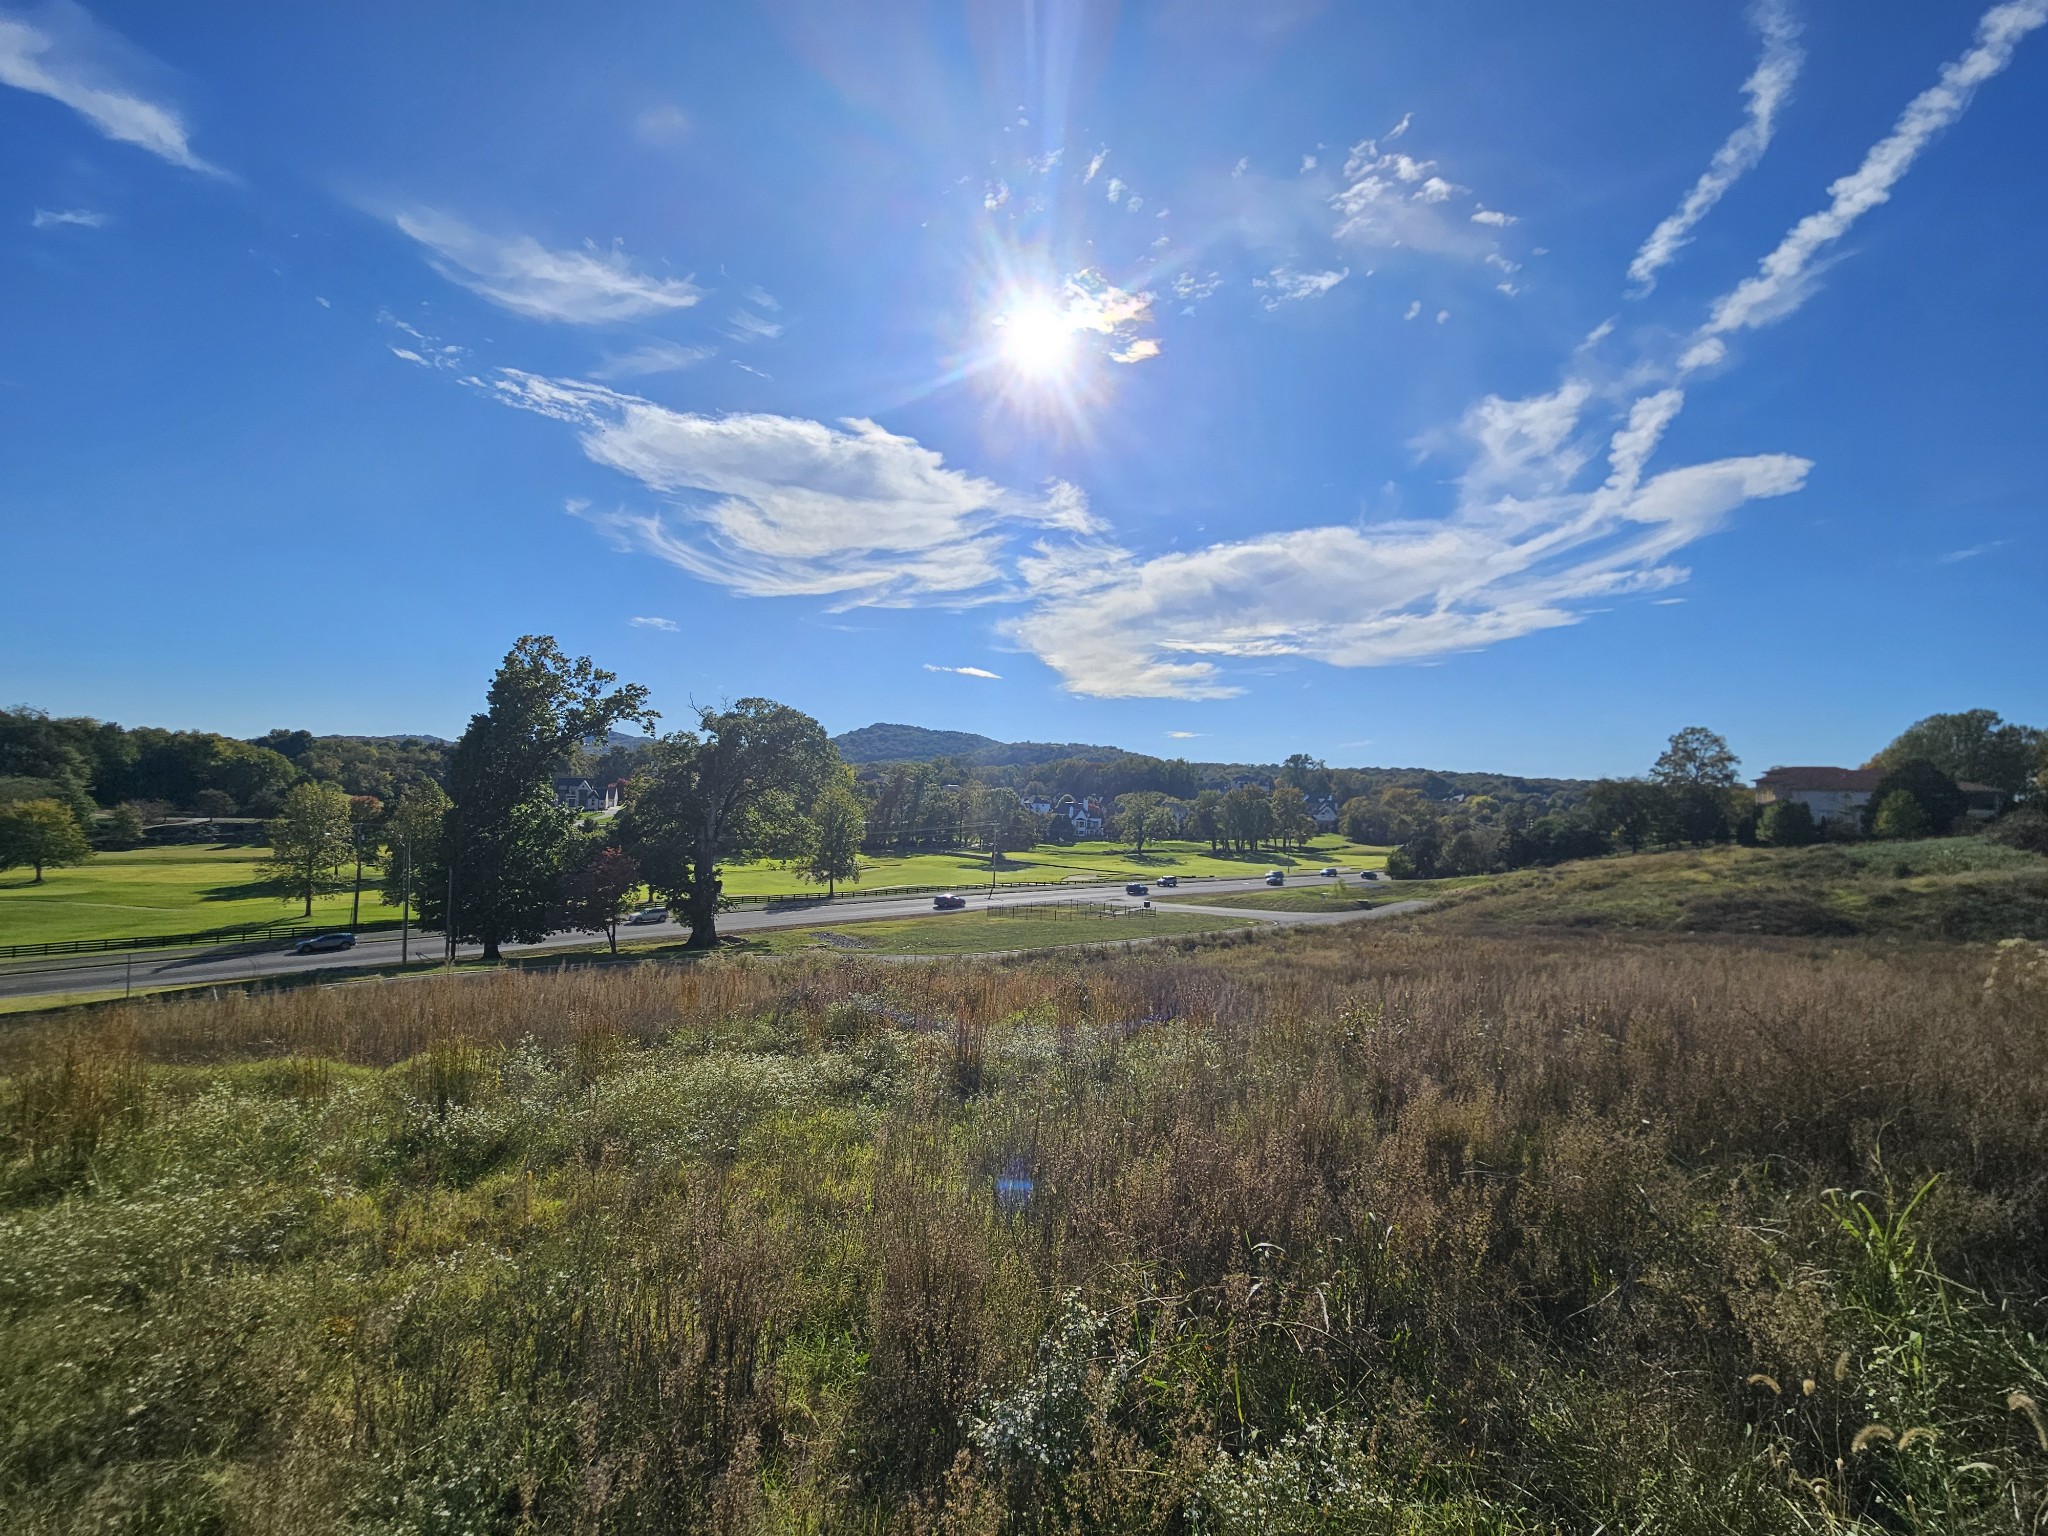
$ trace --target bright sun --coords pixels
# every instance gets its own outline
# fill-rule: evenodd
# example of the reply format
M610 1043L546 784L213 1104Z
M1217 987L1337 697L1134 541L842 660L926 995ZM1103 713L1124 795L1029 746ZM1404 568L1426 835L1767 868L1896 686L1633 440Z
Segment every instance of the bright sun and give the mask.
M1018 305L999 318L1001 352L1012 368L1029 377L1048 378L1065 371L1073 355L1075 326L1070 316L1058 306L1040 299Z

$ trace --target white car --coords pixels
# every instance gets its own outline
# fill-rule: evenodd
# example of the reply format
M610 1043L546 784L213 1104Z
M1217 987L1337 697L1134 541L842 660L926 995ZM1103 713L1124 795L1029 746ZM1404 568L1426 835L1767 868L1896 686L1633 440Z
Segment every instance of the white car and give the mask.
M651 906L634 911L625 919L628 925L648 925L666 922L669 917L668 909L660 906Z

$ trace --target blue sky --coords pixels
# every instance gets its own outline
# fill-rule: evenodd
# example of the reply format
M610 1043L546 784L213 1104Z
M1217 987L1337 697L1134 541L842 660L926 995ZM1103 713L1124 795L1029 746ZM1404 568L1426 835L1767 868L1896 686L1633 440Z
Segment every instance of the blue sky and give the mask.
M761 692L845 729L880 719L1251 761L1305 749L1334 761L1574 774L1639 770L1680 725L1721 729L1748 763L1859 761L1918 715L1979 705L2047 724L2043 238L2048 235L2048 0L1973 6L1805 0L1742 6L1223 4L692 7L0 7L0 520L13 577L0 610L0 693L61 712L233 731L457 732L511 639L538 630L650 687L674 721L689 704Z

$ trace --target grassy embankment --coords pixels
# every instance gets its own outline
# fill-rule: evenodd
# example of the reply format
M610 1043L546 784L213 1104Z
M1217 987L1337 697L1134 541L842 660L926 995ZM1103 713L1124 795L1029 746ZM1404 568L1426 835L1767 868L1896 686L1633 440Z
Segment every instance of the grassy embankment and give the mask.
M0 944L182 933L252 923L289 921L301 916L302 903L280 899L262 882L263 849L177 846L101 854L82 866L48 871L41 887L25 869L0 873ZM1319 866L1330 862L1380 868L1386 851L1324 837L1304 853L1238 858L1217 857L1197 843L1172 843L1138 856L1103 842L1008 855L998 873L1002 883L1150 878L1161 873L1242 875L1276 867ZM894 886L958 886L967 891L989 880L986 856L929 854L871 859L860 883L840 889L853 896ZM815 891L785 864L759 863L731 866L724 874L727 893L737 896ZM314 922L345 927L351 909L347 892L315 899ZM400 914L373 889L365 888L362 920L393 920Z
M1656 1532L2029 1531L2047 1491L2048 986L2017 950L1565 933L1516 938L1368 925L1023 961L903 965L824 955L399 982L125 1008L0 1031L0 1527L12 1531L753 1531Z
M1783 850L1728 847L1619 857L1494 877L1459 893L1432 921L1486 931L1568 928L1642 931L1994 941L2014 936L2048 940L2048 859L1970 836L1899 843L1842 844ZM1422 893L1444 882L1415 883L1397 889Z

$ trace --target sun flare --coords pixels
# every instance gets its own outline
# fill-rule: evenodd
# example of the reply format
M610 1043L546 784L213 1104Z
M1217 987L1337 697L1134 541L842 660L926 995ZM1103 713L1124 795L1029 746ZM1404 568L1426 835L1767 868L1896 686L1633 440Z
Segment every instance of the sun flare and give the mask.
M1065 372L1074 358L1075 323L1065 309L1047 300L1037 299L1018 304L1002 315L996 323L1000 331L1000 350L1007 363L1020 374L1032 378L1050 378Z

